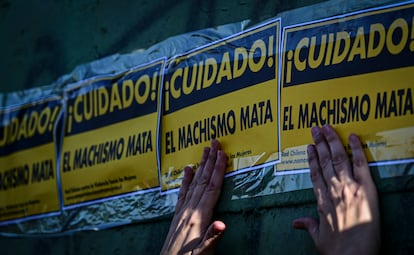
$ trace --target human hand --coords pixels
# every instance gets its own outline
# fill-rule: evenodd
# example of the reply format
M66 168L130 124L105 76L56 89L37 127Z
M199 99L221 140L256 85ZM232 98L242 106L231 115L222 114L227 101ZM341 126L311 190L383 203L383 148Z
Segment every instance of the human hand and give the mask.
M214 250L217 243L223 234L226 227L224 223L220 221L211 222L214 208L219 198L226 168L227 157L224 152L220 150L220 143L214 139L211 143L211 148L204 148L202 159L195 175L191 167L186 167L184 171L184 176L178 197L175 214L172 221L168 234L161 252L162 255L192 254L214 254Z
M321 128L317 127L312 128L312 135L315 145L308 145L308 158L314 193L316 197L319 217L319 222L312 218L307 217L296 219L293 223L294 228L307 230L319 251L323 254L378 254L380 245L380 220L376 188L370 175L369 166L359 139L356 135L350 134L349 141L352 152L352 164L350 161L342 143L332 126L327 125Z

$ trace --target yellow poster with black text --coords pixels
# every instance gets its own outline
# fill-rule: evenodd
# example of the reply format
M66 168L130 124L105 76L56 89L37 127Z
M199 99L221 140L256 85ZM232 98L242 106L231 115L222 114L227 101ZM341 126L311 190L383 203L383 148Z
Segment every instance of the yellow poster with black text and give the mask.
M65 99L67 103L65 131L62 148L60 169L64 207L69 208L126 195L149 192L159 187L156 152L156 137L158 116L157 112L159 88L161 84L164 60L158 60L146 65L112 76L94 78L73 86L65 91Z
M56 170L56 156L54 138L54 131L57 118L62 108L61 100L57 97L52 97L44 100L10 108L0 110L0 224L6 224L11 221L25 220L42 217L47 215L59 213L59 203Z
M278 118L278 97L277 93L278 73L279 20L274 20L263 25L176 57L168 62L164 78L164 88L161 124L161 186L163 191L175 188L180 185L184 167L188 165L196 166L201 158L203 147L209 146L211 139L218 139L224 151L228 153L229 159L227 170L227 174L234 174L277 161L279 149Z
M364 11L326 20L285 28L283 34L283 47L281 91L281 134L282 162L277 165L277 172L308 169L306 146L312 142L310 132L311 126L333 125L339 133L345 145L349 150L348 137L350 133L357 133L363 142L369 162L373 164L389 164L393 162L412 162L414 158L414 112L413 103L414 81L414 4L398 5Z

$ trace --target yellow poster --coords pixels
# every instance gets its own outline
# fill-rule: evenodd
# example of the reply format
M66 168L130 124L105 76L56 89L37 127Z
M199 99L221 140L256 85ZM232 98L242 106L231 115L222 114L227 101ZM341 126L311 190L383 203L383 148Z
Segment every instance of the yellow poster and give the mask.
M349 147L347 138L351 132L359 135L363 142L369 161L373 164L389 163L393 161L414 161L414 108L413 103L414 81L414 4L370 10L330 19L285 28L283 33L282 70L280 91L281 99L281 134L282 162L277 165L277 172L308 169L306 150L307 144L311 143L310 127L330 124L337 128L347 148Z
M161 84L164 60L159 60L154 62L114 76L100 77L85 81L65 91L66 105L66 118L60 165L61 180L64 206L71 207L91 203L118 196L141 192L149 192L159 187L156 152L156 142L158 114L157 113L159 89Z
M227 173L233 174L279 160L278 110L279 106L277 89L278 75L279 20L275 20L263 25L176 57L167 63L164 79L163 101L161 123L161 172L162 190L167 190L178 187L181 182L183 168L188 165L196 166L200 159L203 147L209 146L211 139L217 139L222 145L222 149L227 152L229 157Z
M62 108L61 101L58 97L11 108L0 110L0 223L6 223L11 220L18 220L35 218L57 213L59 212L59 205L56 168L56 156L54 138L54 131L57 118Z

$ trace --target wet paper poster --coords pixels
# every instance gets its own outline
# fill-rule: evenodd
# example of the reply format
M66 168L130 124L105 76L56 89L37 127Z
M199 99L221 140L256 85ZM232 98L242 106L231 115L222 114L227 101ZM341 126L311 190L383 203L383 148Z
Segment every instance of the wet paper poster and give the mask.
M277 172L307 169L306 145L312 142L310 132L310 127L330 124L336 127L345 145L349 149L347 138L351 132L358 134L363 142L369 162L373 164L387 164L394 162L413 161L414 117L413 95L414 89L414 5L411 4L364 11L330 19L285 28L283 34L281 95L281 128L282 162L277 165Z
M227 173L232 174L258 167L270 162L275 162L279 159L278 108L278 96L277 92L278 72L279 20L274 20L263 25L176 57L167 62L164 80L163 99L161 123L161 171L160 175L162 190L174 189L180 185L184 167L188 165L196 167L199 161L204 147L209 145L212 139L218 139L229 157Z
M56 164L56 156L54 134L57 119L62 108L62 100L58 97L51 97L40 101L0 110L0 224L13 220L29 219L57 213L59 212L59 205L57 179Z
M66 105L66 117L60 167L63 198L65 208L96 202L109 198L141 192L147 192L159 187L158 178L156 151L156 140L158 115L157 111L164 59L112 76L94 78L83 82L65 91Z

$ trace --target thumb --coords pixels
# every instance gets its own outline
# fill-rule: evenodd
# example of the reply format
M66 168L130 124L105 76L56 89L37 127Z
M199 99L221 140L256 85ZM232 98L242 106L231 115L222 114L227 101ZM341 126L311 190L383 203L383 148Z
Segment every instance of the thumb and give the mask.
M293 228L298 229L306 230L309 234L313 240L315 244L318 243L319 229L319 222L313 218L305 217L301 218L299 218L293 221L292 224Z
M223 222L219 221L214 221L209 227L203 238L203 239L199 245L193 252L194 255L206 255L215 254L215 246L216 248L218 242L221 238L226 228L226 226Z

